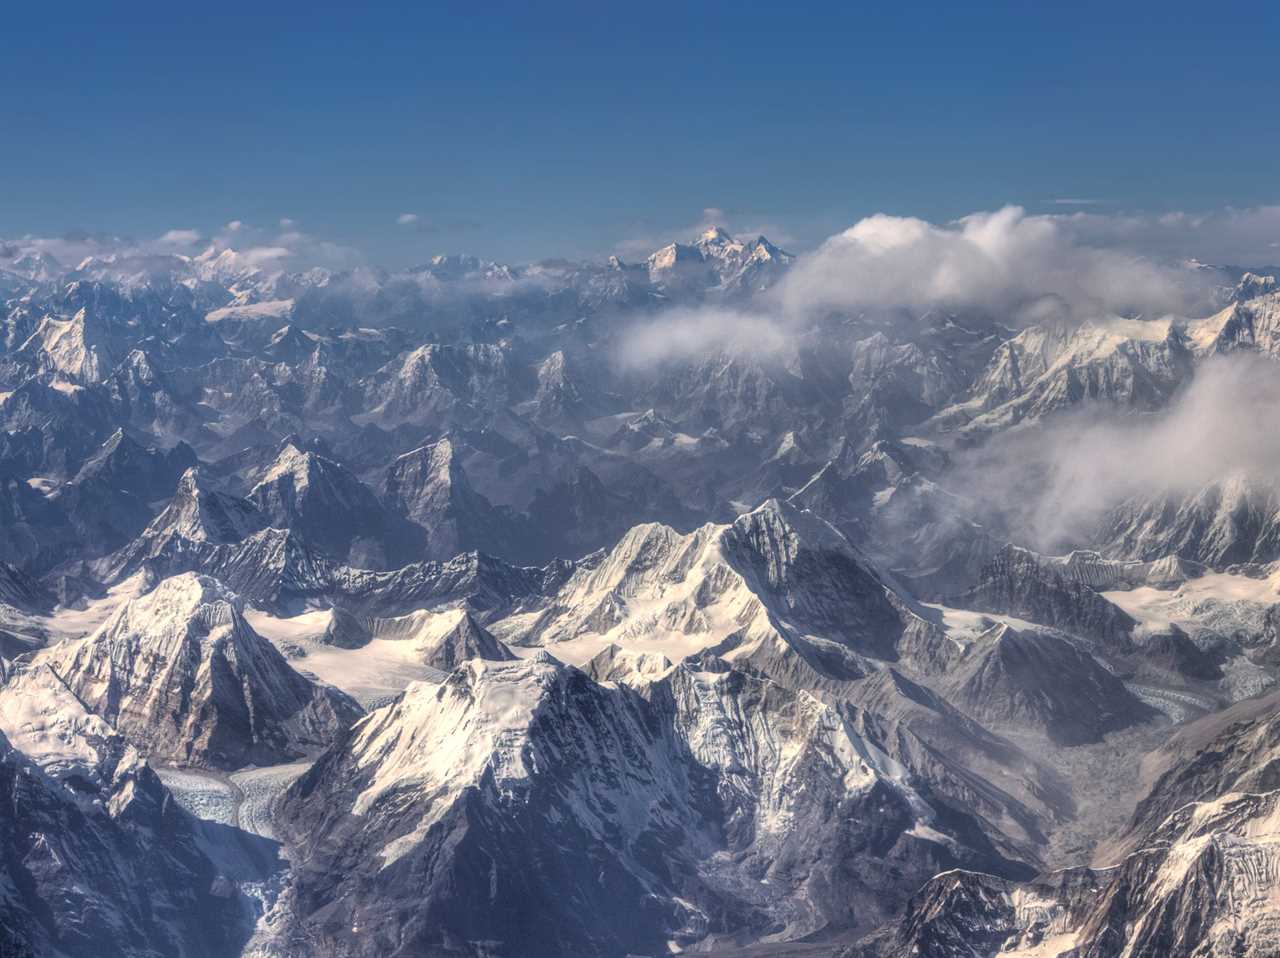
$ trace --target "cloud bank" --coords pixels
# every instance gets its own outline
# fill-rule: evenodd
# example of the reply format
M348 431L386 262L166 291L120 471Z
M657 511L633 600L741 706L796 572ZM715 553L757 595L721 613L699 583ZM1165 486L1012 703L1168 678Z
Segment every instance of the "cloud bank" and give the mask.
M1090 542L1102 517L1130 497L1165 493L1186 496L1233 475L1268 481L1280 473L1280 434L1273 425L1280 413L1280 371L1273 360L1248 353L1206 360L1171 406L1161 413L1138 417L1118 415L1100 420L1097 410L1083 410L1030 429L1012 431L959 454L949 486L977 503L980 521L998 520L1019 541L1045 552L1056 553Z
M982 311L1011 326L1126 316L1196 315L1208 309L1209 276L1182 263L1149 256L1119 236L1132 228L1113 222L1111 236L1097 226L1109 217L1030 215L1022 207L1008 206L996 211L975 213L945 225L882 213L867 217L799 258L787 275L734 322L727 322L722 309L684 310L662 317L623 340L621 352L670 359L695 356L721 348L774 350L789 337L832 314L854 315L875 311L944 309L957 312Z
M237 219L227 223L208 236L193 228L174 228L154 237L140 239L100 233L75 232L53 237L28 235L4 242L5 253L15 257L27 253L49 256L63 266L75 266L91 256L101 261L121 263L151 257L214 255L224 250L234 249L245 263L265 269L304 269L316 266L346 268L362 264L364 257L354 248L330 241L299 228L295 220L285 218L275 226L257 226Z
M992 311L1017 324L1059 315L1080 319L1129 314L1159 315L1183 310L1193 302L1186 271L1158 263L1126 249L1088 244L1056 217L1028 215L1021 207L1009 206L994 212L972 214L950 224L940 225L913 218L874 214L824 242L816 252L801 259L775 291L782 318L810 315L815 311L908 307Z

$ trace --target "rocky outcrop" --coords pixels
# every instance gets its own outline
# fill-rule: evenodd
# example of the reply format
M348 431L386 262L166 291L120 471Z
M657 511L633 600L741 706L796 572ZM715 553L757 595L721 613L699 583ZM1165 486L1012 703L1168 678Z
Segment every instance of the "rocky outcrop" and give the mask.
M1017 617L1092 639L1116 649L1126 649L1130 642L1130 635L1137 623L1133 618L1090 588L1060 573L1055 566L1041 562L1035 554L1009 545L995 555L983 568L977 585L968 591L945 600L948 605Z
M318 551L336 560L372 568L393 567L421 555L421 530L386 510L371 490L337 463L287 440L274 462L246 497L275 528L293 530Z

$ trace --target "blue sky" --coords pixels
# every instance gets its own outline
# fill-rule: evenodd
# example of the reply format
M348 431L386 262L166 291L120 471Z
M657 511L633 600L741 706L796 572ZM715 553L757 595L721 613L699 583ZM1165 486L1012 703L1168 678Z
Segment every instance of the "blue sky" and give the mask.
M641 247L697 225L707 207L737 230L766 228L800 249L876 210L941 220L1014 202L1036 213L1074 208L1055 199L1091 199L1088 210L1207 210L1279 203L1278 20L1275 4L759 4L751 3L306 5L226 2L217 4L14 4L5 13L5 50L0 59L6 133L0 145L0 235L50 235L77 229L150 236L181 228L210 235L231 219L265 227L287 217L309 232L397 266L454 249L513 260Z

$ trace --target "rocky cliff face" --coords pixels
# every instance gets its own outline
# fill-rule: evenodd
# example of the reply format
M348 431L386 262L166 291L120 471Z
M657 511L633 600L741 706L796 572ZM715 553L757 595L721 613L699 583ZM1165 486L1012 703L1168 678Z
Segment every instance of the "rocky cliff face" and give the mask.
M1217 568L1245 562L1271 562L1280 556L1280 498L1270 481L1252 480L1243 476L1228 477L1190 493L1172 492L1130 499L1116 507L1104 518L1100 535L1111 554L1126 558L1148 560L1173 555Z
M1048 955L1125 956L1203 955L1212 958L1269 955L1280 946L1280 912L1272 892L1280 875L1280 798L1276 775L1275 695L1242 704L1189 725L1153 757L1154 779L1122 838L1111 848L1116 863L1106 868L1069 868L1024 885L966 871L947 872L929 881L912 900L902 918L843 954L852 957L910 954L940 958L971 955L975 946L1000 956L1036 948Z
M44 955L107 956L170 955L209 958L237 952L246 937L244 904L199 846L194 821L178 807L149 766L104 720L87 712L47 666L13 673L0 688L0 912L0 952L22 958Z
M1058 569L1040 562L1032 552L1009 546L997 554L982 568L977 585L969 591L948 599L949 603L960 607L1011 615L1064 630L1118 648L1124 648L1137 621L1088 586L1060 573Z
M506 556L521 555L529 550L524 541L530 533L522 516L494 507L471 486L452 442L444 438L437 443L414 450L396 459L387 471L382 495L389 508L423 530L424 547L421 551L421 558L445 561L461 553L477 550Z
M601 685L541 654L519 663L466 663L439 685L413 685L401 700L371 714L289 791L280 809L301 857L290 892L302 933L321 954L378 954L394 940L417 951L533 955L642 952L770 927L798 936L834 924L873 923L893 907L902 872L923 876L963 853L920 795L852 712L730 669L680 668L650 683Z
M422 531L387 511L372 491L339 464L287 441L277 458L247 496L273 527L295 531L316 550L337 560L373 568L392 567L421 556Z

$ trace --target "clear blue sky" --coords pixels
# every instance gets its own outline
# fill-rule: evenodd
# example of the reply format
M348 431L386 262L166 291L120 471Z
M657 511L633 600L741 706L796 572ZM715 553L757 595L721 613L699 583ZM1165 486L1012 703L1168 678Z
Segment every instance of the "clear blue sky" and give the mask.
M719 207L738 223L777 223L802 246L875 210L941 219L1010 202L1047 210L1053 198L1088 198L1122 209L1199 209L1280 201L1280 18L1276 4L972 3L665 3L246 4L228 3L10 4L5 9L0 69L4 123L0 147L0 235L89 229L145 236L180 227L210 232L229 219L268 224L288 216L318 235L363 248L372 259L400 264L446 248L510 259L586 253L695 222L704 207ZM421 216L418 229L395 224L405 211Z

